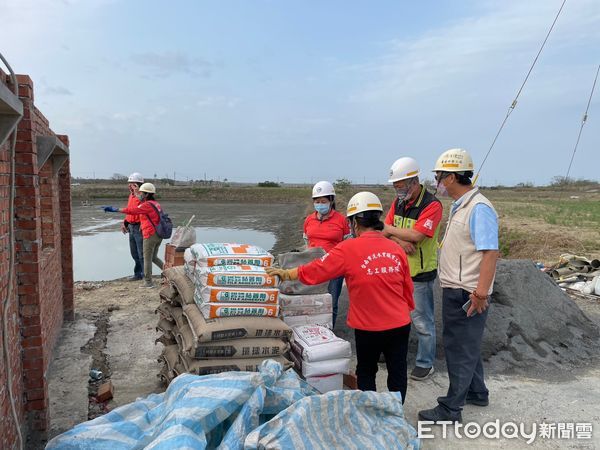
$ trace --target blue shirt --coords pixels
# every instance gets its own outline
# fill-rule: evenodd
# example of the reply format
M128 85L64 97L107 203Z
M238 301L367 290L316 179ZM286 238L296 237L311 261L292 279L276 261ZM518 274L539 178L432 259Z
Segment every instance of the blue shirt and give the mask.
M484 203L479 203L475 205L469 220L471 238L475 245L477 251L492 250L499 250L498 237L498 220L494 210ZM452 203L452 213L462 203L464 196Z

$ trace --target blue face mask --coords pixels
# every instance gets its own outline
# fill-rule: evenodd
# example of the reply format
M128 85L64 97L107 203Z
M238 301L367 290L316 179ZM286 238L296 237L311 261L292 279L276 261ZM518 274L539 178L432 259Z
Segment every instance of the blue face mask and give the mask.
M324 215L328 214L331 206L330 203L314 203L314 208L319 214Z

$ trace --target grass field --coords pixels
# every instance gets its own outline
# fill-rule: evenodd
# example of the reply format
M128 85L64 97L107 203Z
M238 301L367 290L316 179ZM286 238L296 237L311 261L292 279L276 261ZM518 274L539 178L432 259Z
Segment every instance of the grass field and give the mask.
M500 248L503 258L526 258L551 264L563 253L574 253L590 257L600 257L600 186L596 182L584 185L571 186L567 189L546 187L508 188L486 188L482 191L493 203L500 216ZM184 200L206 202L272 203L305 203L307 213L311 210L310 187L277 187L273 188L249 186L209 187L187 186L157 186L161 197L168 200ZM107 183L103 184L85 184L72 187L73 202L104 198L117 198L127 196L127 191L122 184ZM388 186L351 186L337 193L338 210L344 210L346 201L355 193L362 190L370 190L379 195L386 208L394 200L394 191ZM446 218L450 203L450 199L443 199Z

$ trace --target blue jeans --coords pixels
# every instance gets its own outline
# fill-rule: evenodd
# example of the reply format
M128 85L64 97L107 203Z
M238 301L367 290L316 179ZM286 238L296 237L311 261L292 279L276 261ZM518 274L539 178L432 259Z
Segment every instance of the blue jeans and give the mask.
M414 292L415 308L411 315L413 327L417 333L418 341L418 347L416 359L416 366L424 368L429 368L433 367L436 351L436 338L433 288L434 280L430 281L414 282Z
M332 298L332 319L333 329L335 326L336 320L338 312L338 301L343 285L344 277L341 277L330 280L328 287L328 291Z
M134 271L134 276L137 278L142 279L144 275L144 268L143 247L143 239L139 223L133 224L128 224L129 235L130 251L131 255L135 262Z

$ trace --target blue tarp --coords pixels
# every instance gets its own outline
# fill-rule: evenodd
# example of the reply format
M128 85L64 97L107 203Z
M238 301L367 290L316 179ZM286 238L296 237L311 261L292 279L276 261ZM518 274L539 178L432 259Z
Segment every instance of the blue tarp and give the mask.
M266 360L258 372L232 372L202 376L183 374L175 378L164 393L152 395L115 409L103 416L81 424L51 440L46 449L114 450L135 449L243 449L246 441L246 448L264 448L266 443L269 448L346 448L346 441L354 442L353 448L364 441L363 436L371 436L368 442L380 447L358 445L362 448L418 448L415 430L404 421L399 394L364 393L357 391L337 391L321 396L292 370L284 371L280 364L272 360Z

